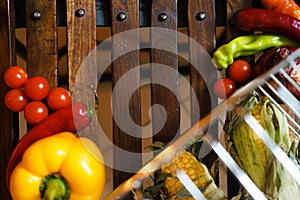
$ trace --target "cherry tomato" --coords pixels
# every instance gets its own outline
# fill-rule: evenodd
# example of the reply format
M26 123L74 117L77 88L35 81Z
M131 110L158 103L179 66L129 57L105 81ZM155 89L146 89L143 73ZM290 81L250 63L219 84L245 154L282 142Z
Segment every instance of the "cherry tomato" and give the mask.
M25 92L27 96L31 99L36 101L44 99L48 94L50 89L50 88L48 80L40 76L35 76L28 79L25 85Z
M232 95L236 89L236 85L234 81L232 79L228 78L217 79L213 86L213 88L215 95L221 99L225 99Z
M19 66L12 66L5 71L4 76L4 80L7 86L8 86L11 88L19 88L23 87L28 79L28 75L25 69Z
M229 77L233 80L238 83L242 83L248 81L251 76L251 64L244 60L235 60L229 67Z
M6 93L5 98L5 104L7 108L13 112L20 112L24 110L25 106L29 103L29 99L26 95L24 91L25 90L23 90L19 88L15 88L15 89L10 90Z
M50 108L54 110L57 110L63 108L68 105L72 103L71 95L69 91L67 89L58 87L59 88L54 88L49 91L47 98L47 103Z
M38 123L44 119L48 116L48 109L46 105L43 102L39 101L32 101L25 106L24 111L24 117L25 119L28 123L33 125Z

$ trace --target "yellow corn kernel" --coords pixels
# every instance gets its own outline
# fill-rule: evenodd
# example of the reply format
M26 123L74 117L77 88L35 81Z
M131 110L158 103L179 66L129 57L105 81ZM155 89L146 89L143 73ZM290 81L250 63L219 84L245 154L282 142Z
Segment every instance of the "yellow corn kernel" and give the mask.
M175 195L176 195L183 186L181 182L178 179L175 174L175 171L179 169L185 172L195 184L198 188L202 188L207 186L211 184L212 178L210 175L208 170L205 165L200 162L190 153L186 151L182 151L178 156L173 159L171 163L162 167L162 173L168 173L172 175L172 177L167 177L167 178L164 185L168 196L173 199ZM209 193L210 192L205 190L204 195ZM184 198L187 200L191 200L194 198ZM216 186L211 188L213 189L217 187ZM180 200L185 200L181 198Z

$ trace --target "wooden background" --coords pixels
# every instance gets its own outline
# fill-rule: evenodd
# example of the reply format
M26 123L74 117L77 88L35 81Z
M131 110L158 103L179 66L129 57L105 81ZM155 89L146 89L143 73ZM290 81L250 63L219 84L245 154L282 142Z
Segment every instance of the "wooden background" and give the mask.
M57 1L52 0L46 1L37 0L33 1L22 1L0 0L0 70L2 78L5 70L11 66L20 64L17 60L18 56L25 61L29 76L41 75L48 79L52 87L65 86L72 92L75 78L79 68L86 57L96 46L101 40L103 27L109 28L109 34L113 35L127 30L146 26L168 28L174 30L183 30L190 37L198 42L211 54L221 44L242 33L229 25L226 20L237 10L243 7L260 6L256 1L230 0L225 1L219 0L197 0L179 1L171 0L141 1L129 0L106 1L100 0L94 1L88 0L84 1L76 0ZM5 174L6 164L13 149L20 137L19 115L6 110L4 103L4 96L9 89L1 78L0 89L0 120L1 124L0 145L0 193L1 199L11 199L5 184ZM208 90L202 78L192 66L186 65L182 66L177 55L153 49L150 52L149 62L161 63L185 73L189 76L190 84L197 96L197 102L191 102L192 107L197 103L201 111L201 117L207 113L211 107L217 105L217 99L211 99L207 101ZM153 141L162 141L167 142L174 138L174 134L180 126L180 105L172 93L163 87L153 84L151 88L151 103L163 105L168 116L166 124L160 132L153 137ZM141 63L140 56L143 52L133 51L121 57L111 65L111 69L107 74L107 79L110 80L113 88L119 79L128 71ZM143 147L141 139L129 136L120 129L117 124L113 122L113 142L118 146L131 152L141 152ZM140 90L136 90L132 97L129 105L132 118L136 123L141 124L141 105ZM132 174L116 170L112 173L114 188L125 180ZM25 28L26 33L25 44L16 39L15 32ZM58 39L61 35L59 27L65 27L65 34L66 46L60 47ZM178 77L170 77L166 74L157 73L153 71L153 76L161 76L166 77L167 81L178 82ZM119 111L123 113L124 102L121 97L117 100L113 100ZM191 51L189 56L201 66L201 60ZM215 79L216 75L213 70L200 72ZM133 83L129 82L123 85L124 92L130 91ZM199 120L196 113L192 113L191 124ZM217 31L218 27L224 27L217 39ZM139 84L140 76L138 72L135 84ZM114 154L114 163L119 161L118 155ZM201 13L206 14L204 19L198 18ZM33 14L40 14L41 18L35 18ZM153 113L153 117L159 117L160 113ZM64 65L60 64L62 58L66 60ZM142 158L136 165L142 166ZM113 41L119 43L123 41ZM152 41L154 46L156 41Z

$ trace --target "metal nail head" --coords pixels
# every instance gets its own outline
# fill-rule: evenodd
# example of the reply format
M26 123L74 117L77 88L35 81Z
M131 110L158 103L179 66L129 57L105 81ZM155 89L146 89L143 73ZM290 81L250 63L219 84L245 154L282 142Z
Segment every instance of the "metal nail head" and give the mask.
M41 17L41 12L37 11L35 11L34 13L33 11L32 18L35 20L39 20Z
M205 19L206 18L206 14L205 13L201 11L202 12L197 13L196 18L196 20L201 21Z
M83 17L85 14L85 10L81 8L77 10L76 9L75 16L78 17Z
M162 22L166 20L167 20L168 17L166 13L161 13L160 15L159 13L158 19L161 23Z
M117 15L117 20L120 21L125 21L126 19L126 14L123 12L119 13Z

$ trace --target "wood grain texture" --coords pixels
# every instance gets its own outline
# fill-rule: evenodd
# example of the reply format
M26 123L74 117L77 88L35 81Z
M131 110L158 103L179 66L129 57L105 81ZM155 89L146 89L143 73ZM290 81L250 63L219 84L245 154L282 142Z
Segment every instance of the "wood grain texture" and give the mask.
M246 34L246 32L240 30L235 27L231 24L229 22L230 18L234 15L235 12L242 8L251 7L253 7L253 0L243 1L245 0L227 0L227 14L226 19L227 17L226 24L226 40L225 42L230 40L240 35Z
M132 172L136 172L142 165L142 158L141 154L135 158L129 157L124 158L124 154L117 150L119 148L128 152L141 153L142 149L141 128L137 127L141 125L141 114L140 91L139 87L140 83L140 70L136 68L139 64L139 32L123 32L137 28L139 25L139 6L138 1L130 0L113 0L111 4L112 32L113 37L112 42L112 56L115 60L112 64L112 87L114 91L120 78L125 78L124 84L119 84L118 87L122 93L118 94L112 99L114 116L113 125L113 143L117 148L114 149L114 188L132 175L126 166L132 166ZM117 117L125 127L122 127L115 122ZM126 74L135 67L136 70L132 71L131 78ZM131 118L136 125L126 122ZM131 95L129 102L128 99L128 95ZM120 32L121 36L115 36ZM128 108L130 113L126 113ZM127 53L128 50L134 50ZM122 168L126 168L123 172ZM128 118L125 117L129 114Z
M11 199L10 195L6 186L6 168L8 160L16 142L18 141L18 127L13 125L13 122L17 124L19 122L12 118L16 118L5 106L4 101L5 95L9 88L5 84L3 78L0 78L0 117L1 127L0 142L1 146L0 151L0 161L1 165L0 170L0 193L1 199L5 199L7 200ZM0 73L2 77L4 72L11 66L16 64L15 38L14 22L14 11L13 7L14 5L14 1L0 0L0 58Z
M180 104L178 100L179 94L179 86L178 73L169 74L167 70L157 70L159 64L169 67L175 72L178 71L177 36L173 31L168 36L168 31L152 30L151 33L151 84L151 97L152 105L158 104L163 107L156 109L152 109L153 137L153 142L158 141L168 143L175 137L179 130L180 124ZM177 1L173 0L157 0L152 2L151 19L151 27L162 28L177 31ZM164 116L166 113L166 121L161 130L158 130L164 120ZM163 81L165 85L155 84ZM169 48L173 53L169 52ZM169 88L170 85L173 88Z
M95 108L95 93L97 86L97 70L96 47L96 8L95 1L91 0L82 1L80 0L66 0L67 25L66 29L67 45L67 61L68 83L68 88L72 95L73 102L81 102L90 109ZM81 137L87 137L94 141L97 144L99 144L98 122L95 114L89 126L84 129L77 132Z
M78 74L78 71L82 65L87 65L87 68L91 67L90 73L86 71L82 73L88 73L82 77L83 84L87 85L90 84L96 88L96 77L94 72L96 62L94 52L96 45L96 12L95 1L89 0L85 1L77 0L66 0L67 16L67 60L68 71L69 89L72 93L75 79ZM82 12L83 16L79 14ZM87 82L92 81L89 83Z
M196 123L199 119L204 116L217 104L217 100L214 95L210 95L208 88L212 88L213 83L216 79L217 75L215 68L211 67L208 62L210 57L213 53L216 47L215 13L215 9L214 7L215 3L214 0L190 0L188 6L188 23L189 37L194 40L190 44L190 63L195 66L190 65L190 81L192 89L195 93L197 100L191 99L191 104L192 124ZM201 47L207 51L202 53ZM199 109L196 109L198 105ZM200 113L196 113L199 111L200 109Z
M57 84L57 74L56 76L57 68L57 37L56 14L56 1L54 0L45 1L39 0L34 1L26 1L25 5L26 7L26 22L27 30L26 28L27 44L27 70L30 76L35 76L37 75L45 77L49 82L51 87L55 87ZM40 14L40 17L34 17L34 15L37 15Z
M188 9L188 31L190 39L189 47L190 63L190 78L191 90L196 94L196 99L191 98L191 121L192 125L208 114L217 104L217 99L212 92L213 84L217 77L217 70L211 64L211 57L216 47L216 40L215 17L216 16L214 4L215 5L214 0L189 0ZM217 155L211 150L203 159L203 161L209 168L217 158ZM209 134L215 134L211 136L217 139L218 135L217 127L210 127Z

